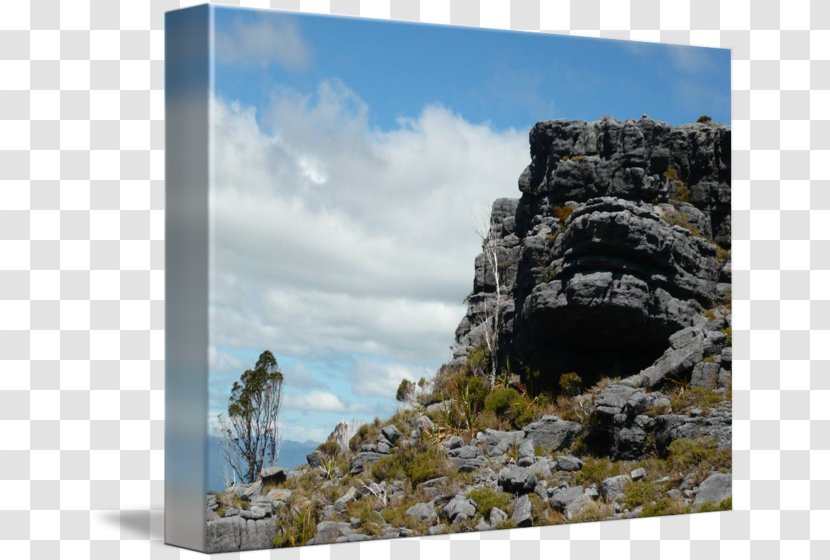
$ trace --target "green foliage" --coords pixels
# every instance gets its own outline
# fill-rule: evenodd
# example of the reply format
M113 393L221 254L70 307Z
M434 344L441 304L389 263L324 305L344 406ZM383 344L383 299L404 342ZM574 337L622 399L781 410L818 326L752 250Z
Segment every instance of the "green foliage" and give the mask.
M692 471L696 471L696 478L701 481L712 472L729 472L731 468L731 449L719 448L715 439L707 436L698 438L688 439L683 438L673 441L668 448L668 461L672 471L678 473L688 473Z
M415 390L415 384L411 381L407 379L402 379L397 389L396 394L396 400L400 402L405 402L412 398L414 394Z
M732 498L730 497L725 499L720 502L705 502L695 511L701 512L732 511Z
M496 507L507 513L509 513L512 496L507 493L497 489L488 487L477 487L467 493L469 498L476 502L478 512L485 516L489 514L493 507Z
M581 392L583 380L576 372L569 372L561 375L559 379L559 386L563 395L570 397L576 396Z
M664 176L667 180L671 181L675 181L680 179L677 169L670 165L669 165L665 172L664 171Z
M697 123L700 123L707 124L711 123L712 119L710 116L706 115L702 115L697 118Z
M663 497L656 501L645 505L640 516L644 517L665 516L670 515L685 514L689 513L691 508L682 502L673 500L667 497Z
M729 346L732 346L732 330L731 326L728 326L720 331L724 333L726 337L726 341Z
M672 408L675 412L683 412L693 408L698 407L702 409L704 413L708 413L710 409L714 407L719 403L725 400L724 394L705 387L689 387L675 392L669 395Z
M443 451L436 447L431 447L424 449L400 449L378 460L372 465L371 474L376 481L403 479L409 479L414 486L428 480L449 474L452 468Z
M284 377L274 356L268 349L260 354L254 368L246 370L232 386L227 408L227 417L219 415L222 454L227 463L242 480L253 483L262 467L276 463L278 450L278 418L281 407Z
M349 518L355 518L359 520L361 532L371 536L380 536L383 532L383 519L377 510L378 506L377 499L373 496L367 496L360 499L349 502L346 506L346 512Z
M518 391L512 388L504 387L496 387L486 396L484 404L484 409L490 411L499 416L506 415L513 401L521 397Z
M334 441L327 441L320 444L317 448L321 453L329 457L333 457L337 455L340 451L339 445Z
M662 485L654 482L638 481L629 483L625 490L625 496L622 504L628 509L632 510L639 506L644 505L655 500L662 490Z
M488 368L490 363L490 355L486 345L482 345L471 350L467 357L467 365L470 370L480 369L484 370Z
M591 457L586 457L584 460L583 468L577 472L576 479L577 484L587 485L594 484L600 484L604 479L621 474L625 468L621 464L604 457L599 458Z
M320 513L318 504L314 502L309 502L297 511L293 508L290 508L287 518L278 520L277 525L277 532L273 544L275 548L302 546L313 537L316 531L318 517Z

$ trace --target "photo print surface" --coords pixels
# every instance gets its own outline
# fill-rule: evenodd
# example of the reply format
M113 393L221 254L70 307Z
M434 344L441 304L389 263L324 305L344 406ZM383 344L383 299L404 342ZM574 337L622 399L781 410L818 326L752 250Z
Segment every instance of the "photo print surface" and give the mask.
M210 43L208 235L208 426L205 548L214 552L359 541L731 509L730 54L727 50L213 7Z

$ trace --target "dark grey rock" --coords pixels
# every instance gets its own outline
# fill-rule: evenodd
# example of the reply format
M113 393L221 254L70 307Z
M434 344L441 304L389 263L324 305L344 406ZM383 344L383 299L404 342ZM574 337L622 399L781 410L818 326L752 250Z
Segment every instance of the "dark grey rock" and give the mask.
M261 469L260 474L262 484L281 484L287 480L287 471L283 468L273 466L271 467L265 467Z
M324 455L318 450L314 450L306 456L307 462L312 467L316 468L321 466L324 459Z
M418 521L425 521L431 523L437 519L437 515L432 505L422 502L418 502L406 510L406 515L412 517Z
M498 484L505 491L511 493L525 494L533 491L537 483L536 475L528 467L510 466L502 469L498 475Z
M621 500L625 494L625 488L632 480L630 476L625 474L608 478L602 481L601 486L601 493L609 502Z
M532 509L532 505L528 495L521 495L513 502L513 512L510 518L517 527L528 527L533 524Z
M380 459L383 455L379 453L367 452L360 452L350 460L350 467L349 474L355 475L361 473L366 467L368 465Z
M476 508L475 502L465 496L459 495L450 500L442 509L443 512L451 522L469 519L475 516Z
M551 507L559 511L564 513L569 504L575 501L585 494L585 489L581 486L575 486L556 489L551 496L550 501Z
M577 423L560 419L556 416L544 416L538 421L530 424L524 427L524 433L526 437L533 440L534 444L548 450L558 451L571 444L575 436L582 430L582 426Z
M390 443L394 444L402 434L395 425L390 424L383 427L381 431L383 435Z
M331 521L326 520L318 523L314 537L309 540L307 544L331 544L337 542L342 537L355 534L355 532L351 527L350 523L345 522Z
M572 455L562 455L557 458L556 465L558 470L571 472L581 470L584 464L582 460Z
M464 445L464 440L459 436L452 436L443 443L444 447L449 450L455 449L460 447Z

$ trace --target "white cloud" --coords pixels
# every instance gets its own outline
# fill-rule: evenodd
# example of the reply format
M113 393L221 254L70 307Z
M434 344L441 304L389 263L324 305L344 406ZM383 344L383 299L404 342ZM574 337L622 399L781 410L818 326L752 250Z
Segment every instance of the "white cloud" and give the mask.
M215 51L218 63L228 65L237 64L267 68L273 61L288 70L303 70L308 67L312 54L311 46L303 37L299 29L293 20L288 18L275 18L248 20L237 18L232 24L218 27L216 38Z
M366 360L359 360L354 366L355 375L352 387L353 392L358 395L388 398L393 398L400 383L404 378L415 382L422 377L429 378L434 372L429 367L396 363L390 364L379 363Z
M346 404L336 395L328 391L316 390L307 393L296 395L291 395L290 398L284 398L283 407L290 409L304 411L333 412L356 412L364 409L363 405L352 403Z
M365 367L343 372L356 394L392 397L404 371L419 377L449 357L455 329L464 312L463 298L472 288L473 261L481 246L473 230L475 211L499 197L519 195L515 180L529 160L526 131L496 131L486 124L472 124L440 105L427 107L418 115L400 120L392 130L382 131L372 126L368 106L340 82L324 82L313 96L289 90L275 91L270 105L258 114L253 108L222 100L214 100L214 184L211 191L212 233L215 237L211 259L211 336L214 344L260 351L268 347L278 357L288 355L303 360L359 354L383 358L390 366L370 385ZM320 406L338 407L333 401L320 400Z

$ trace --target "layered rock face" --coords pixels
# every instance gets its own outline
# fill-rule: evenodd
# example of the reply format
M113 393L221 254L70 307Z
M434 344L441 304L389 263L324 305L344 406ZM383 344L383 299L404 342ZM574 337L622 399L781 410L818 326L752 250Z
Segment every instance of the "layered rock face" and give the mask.
M499 257L500 297L495 293L495 277L484 254L477 257L474 286L467 314L456 330L455 363L462 363L471 351L482 344L485 330L485 309L500 309L499 357L503 366L509 358L513 371L540 371L543 383L554 387L560 373L576 370L586 381L603 376L629 377L651 367L671 349L670 336L686 328L704 330L710 321L703 312L730 298L730 130L725 126L699 123L674 127L645 117L637 121L550 121L537 123L530 132L530 163L517 180L522 198L496 200L491 215L493 246Z

